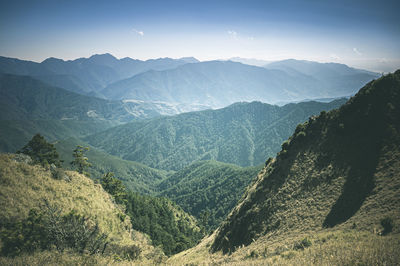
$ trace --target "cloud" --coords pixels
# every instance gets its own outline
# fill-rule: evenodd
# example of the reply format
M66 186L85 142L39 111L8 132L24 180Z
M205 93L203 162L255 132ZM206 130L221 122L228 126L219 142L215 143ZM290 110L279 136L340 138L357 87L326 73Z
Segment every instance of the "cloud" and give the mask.
M238 35L236 31L232 30L228 30L227 32L233 39L237 39L237 35Z
M141 36L144 36L144 32L142 31L137 30L133 28L133 31Z
M337 55L333 53L329 55L329 57L335 60L340 60L340 57Z
M358 55L362 55L362 53L360 51L359 52L357 48L353 48L353 51Z

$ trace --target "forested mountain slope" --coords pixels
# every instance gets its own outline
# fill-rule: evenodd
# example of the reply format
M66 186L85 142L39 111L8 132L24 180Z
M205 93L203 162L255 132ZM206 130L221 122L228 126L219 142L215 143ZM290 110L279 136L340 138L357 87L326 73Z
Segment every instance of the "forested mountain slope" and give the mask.
M20 76L8 74L0 74L0 124L2 129L0 132L0 151L14 152L30 139L35 134L39 132L51 140L66 138L71 136L79 137L101 131L113 126L132 120L137 118L129 112L129 105L116 101L111 101L80 95L60 88L54 87L28 76Z
M309 116L318 114L322 111L337 108L347 100L340 99L329 103L307 102L295 104L290 104L280 107L258 102L246 103L237 103L222 109L187 113L169 117L162 117L149 120L133 122L112 128L101 133L88 136L85 140L92 145L127 160L137 161L154 168L168 170L179 170L197 160L213 160L245 166L258 165L264 163L269 156L273 156L279 151L281 143L291 135L297 124L306 120Z
M173 174L157 185L157 189L160 195L168 198L174 201L186 211L196 217L206 230L213 230L217 227L236 204L243 194L245 189L256 176L262 166L245 167L245 168L230 164L213 161L201 161L196 162Z
M257 179L248 189L242 199L217 231L211 250L229 252L243 245L248 245L261 236L265 239L271 239L301 232L320 230L324 228L354 228L358 230L381 231L385 234L389 231L387 227L382 230L383 220L388 217L395 226L400 222L399 187L400 189L400 70L392 74L387 75L366 85L340 109L322 113L317 117L310 118L308 122L298 126L294 134L282 145L282 149L275 159L268 160L266 167L261 171ZM398 227L394 226L391 230L398 234Z

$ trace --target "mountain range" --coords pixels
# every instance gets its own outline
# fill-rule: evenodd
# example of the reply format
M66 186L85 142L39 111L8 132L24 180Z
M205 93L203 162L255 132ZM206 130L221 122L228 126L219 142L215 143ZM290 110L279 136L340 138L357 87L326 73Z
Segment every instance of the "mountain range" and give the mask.
M52 85L83 94L91 94L98 97L97 92L109 84L116 81L150 70L163 70L176 67L183 64L197 62L196 58L188 58L176 59L166 58L152 59L145 61L137 60L129 58L118 59L109 54L97 54L87 58L81 58L74 60L65 61L61 59L53 58L49 58L40 63L4 57L0 57L0 72L5 73L19 75L26 75L34 77L47 83Z
M148 71L123 80L118 81L109 85L100 92L109 99L133 99L146 101L155 100L170 102L203 104L215 108L220 108L239 101L260 101L268 103L275 103L283 101L297 101L305 99L349 96L353 94L364 84L377 76L375 73L351 68L340 64L324 64L312 62L320 72L301 72L310 62L293 60L288 62L281 62L281 65L290 65L286 68L280 67L279 62L275 64L269 64L267 68L252 66L230 61L214 61L194 63L182 65L175 68L162 71Z
M298 101L307 99L341 97L352 95L365 83L379 76L377 73L352 68L342 64L332 63L321 63L297 60L287 60L270 63L262 67L244 64L231 61L216 61L200 62L196 59L191 57L178 59L163 58L144 61L128 58L118 59L108 53L89 57L66 61L55 58L49 58L40 63L4 57L0 57L0 73L31 76L50 85L85 95L116 100L123 100L135 103L140 112L144 108L157 102L159 106L151 109L156 110L160 109L160 103L174 107L166 109L165 114L199 110L210 108L220 108L239 101L259 101L271 103ZM186 106L183 108L174 108L177 106Z

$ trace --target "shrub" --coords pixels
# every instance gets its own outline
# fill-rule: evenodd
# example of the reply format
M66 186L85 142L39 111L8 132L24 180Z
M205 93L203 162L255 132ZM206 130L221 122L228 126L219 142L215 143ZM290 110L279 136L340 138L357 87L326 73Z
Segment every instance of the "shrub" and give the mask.
M69 176L67 176L63 168L58 168L53 164L50 165L50 170L53 178L59 180L61 180L70 181L70 180Z
M289 146L290 142L291 141L287 140L283 142L281 146L282 147L282 151L285 150L287 150Z
M392 232L394 226L394 222L392 218L390 217L386 217L382 219L381 220L380 222L384 230L383 230L382 234L385 235L390 233L391 232Z
M300 250L304 250L306 248L311 246L312 244L311 240L307 239L309 238L304 238L304 239L297 243L295 243L294 248L295 249Z
M25 252L33 252L38 249L43 250L50 250L53 246L60 252L67 248L71 249L76 252L83 253L86 251L90 254L103 253L107 245L107 235L100 233L97 223L90 222L87 218L73 211L65 215L61 215L61 210L46 203L44 212L39 212L33 209L29 212L28 217L22 221L14 222L9 222L3 225L0 236L3 245L1 249L1 254L8 256L15 256Z

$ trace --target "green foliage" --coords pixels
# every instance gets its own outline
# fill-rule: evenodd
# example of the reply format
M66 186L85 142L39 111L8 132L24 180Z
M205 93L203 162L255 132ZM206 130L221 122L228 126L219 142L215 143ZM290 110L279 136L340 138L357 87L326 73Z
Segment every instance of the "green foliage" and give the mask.
M104 190L108 192L111 196L112 195L116 202L120 204L124 204L124 206L127 202L127 195L125 186L122 183L122 181L114 177L114 173L108 172L101 178L101 186L102 184Z
M187 212L191 214L197 218L206 231L215 229L223 220L235 205L242 195L245 189L256 176L261 169L261 166L244 168L234 165L211 161L196 162L172 175L159 184L158 190L162 191L158 194L167 197L175 202Z
M166 255L171 255L177 253L193 246L201 239L202 235L193 218L186 214L177 206L167 199L140 195L132 192L128 193L127 204L127 214L131 217L132 227L137 230L148 234L152 240L153 245L157 246L161 246Z
M384 229L382 233L384 235L386 235L392 232L394 225L394 220L390 217L386 217L382 219L381 219L380 223Z
M321 110L328 110L338 107L346 101L342 99L329 103L307 102L295 104L290 104L280 107L258 102L246 103L239 103L220 109L180 114L176 116L168 116L142 121L138 121L115 127L106 131L86 137L86 141L93 146L125 159L140 162L154 168L175 171L180 170L196 161L203 160L212 160L244 166L261 165L267 157L275 156L280 149L280 144L291 135L298 124L307 120L310 115L318 114Z
M47 142L40 134L36 134L18 153L22 153L30 156L34 163L41 164L43 166L47 166L54 163L57 167L61 167L61 163L59 159L59 156L56 149L53 144Z
M291 141L287 140L283 142L281 146L282 150L288 150L289 144L290 146L290 142Z
M164 171L151 168L140 163L124 160L115 156L110 155L98 149L92 147L87 153L87 156L90 160L92 166L87 170L93 178L99 178L108 172L112 172L123 182L127 189L145 194L153 194L156 189L157 184L166 177L166 172ZM69 138L64 140L57 142L56 147L64 161L68 162L73 159L71 149L77 145L88 146L88 144L76 138ZM64 163L65 168L69 167L68 163Z
M27 252L31 253L37 250L49 250L54 247L60 252L67 248L71 249L77 252L82 253L86 251L90 254L94 254L100 252L104 252L107 242L107 236L99 232L99 228L97 224L92 224L87 218L72 211L65 215L61 215L61 210L56 207L45 204L44 211L40 212L34 209L31 209L27 218L17 222L13 221L2 222L0 238L3 244L1 251L2 255L9 256L16 256L22 253Z
M318 230L322 227L333 227L340 226L351 228L353 223L357 223L357 230L371 229L371 224L378 226L382 215L386 215L390 209L391 216L398 220L400 206L394 195L399 195L400 122L400 71L371 82L365 86L340 109L331 111L319 117L311 117L305 127L298 125L297 133L304 131L308 140L301 145L297 145L295 135L282 145L282 150L274 164L263 171L253 186L250 186L236 208L220 227L211 248L215 251L231 252L243 245L248 245L260 236L265 235L271 237L292 231ZM393 227L388 219L385 223L387 233Z
M87 176L89 176L91 175L87 172L86 171L87 168L92 166L91 163L88 162L88 158L85 156L85 152L89 151L90 149L89 147L85 147L78 145L77 145L73 152L73 156L74 160L70 163L79 173L84 174Z

